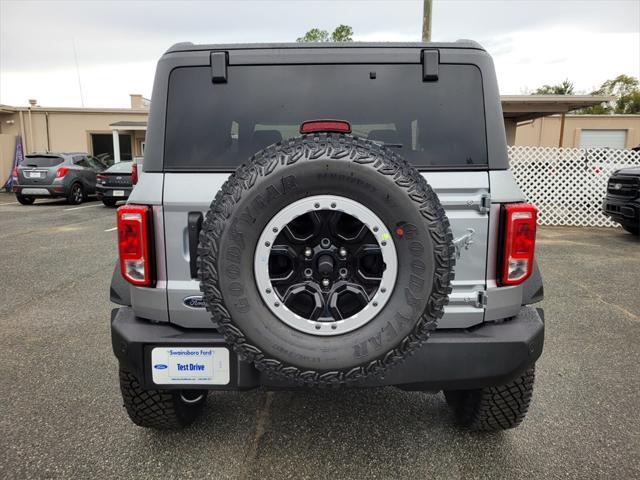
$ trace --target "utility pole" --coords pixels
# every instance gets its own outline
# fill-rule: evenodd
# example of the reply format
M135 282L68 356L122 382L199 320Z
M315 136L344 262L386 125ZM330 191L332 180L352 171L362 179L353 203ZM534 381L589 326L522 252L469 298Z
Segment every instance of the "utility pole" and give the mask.
M431 40L432 11L432 0L424 0L423 15L422 40L424 42L430 42Z

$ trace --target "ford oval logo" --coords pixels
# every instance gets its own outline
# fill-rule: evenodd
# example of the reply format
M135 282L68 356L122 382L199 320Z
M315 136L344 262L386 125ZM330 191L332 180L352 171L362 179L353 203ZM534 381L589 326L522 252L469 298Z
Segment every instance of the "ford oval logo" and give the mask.
M205 304L202 296L190 296L183 299L183 304L188 307L190 308L197 309L203 309L205 308Z
M159 370L163 370L168 368L169 367L165 364L158 364L154 365L154 368Z

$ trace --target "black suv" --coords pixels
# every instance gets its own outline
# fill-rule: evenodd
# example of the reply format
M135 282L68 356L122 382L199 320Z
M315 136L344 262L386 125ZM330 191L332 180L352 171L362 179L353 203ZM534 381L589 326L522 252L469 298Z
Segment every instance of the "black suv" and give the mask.
M607 192L603 204L603 209L604 213L622 226L627 231L635 235L640 235L640 167L630 167L621 169L614 172L609 179L607 188Z

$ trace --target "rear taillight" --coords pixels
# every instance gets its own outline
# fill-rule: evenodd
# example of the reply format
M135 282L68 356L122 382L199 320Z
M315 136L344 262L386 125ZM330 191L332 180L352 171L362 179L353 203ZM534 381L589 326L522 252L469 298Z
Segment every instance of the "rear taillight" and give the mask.
M349 122L340 120L313 120L311 121L307 121L301 124L300 129L300 133L303 134L318 132L328 132L347 133L351 133L351 127Z
M535 244L537 210L532 204L518 203L506 204L502 206L502 258L499 267L499 284L504 286L521 284L532 274Z
M137 164L133 163L135 164L132 165L131 176L132 185L136 185L138 180L138 173Z
M69 170L69 168L67 167L59 167L56 172L56 178L63 178Z
M12 177L17 180L18 176L18 171L17 167L14 167L12 171Z
M124 278L133 285L142 286L153 286L151 255L150 215L151 211L150 207L141 205L125 205L117 209L118 245L121 273Z

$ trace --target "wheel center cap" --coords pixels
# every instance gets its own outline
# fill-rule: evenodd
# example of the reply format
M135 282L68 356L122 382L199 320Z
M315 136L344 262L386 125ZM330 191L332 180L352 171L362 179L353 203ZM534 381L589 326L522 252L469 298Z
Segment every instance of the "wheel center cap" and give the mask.
M322 275L327 275L333 272L334 266L334 260L332 256L327 254L323 254L319 256L317 263L318 272Z

